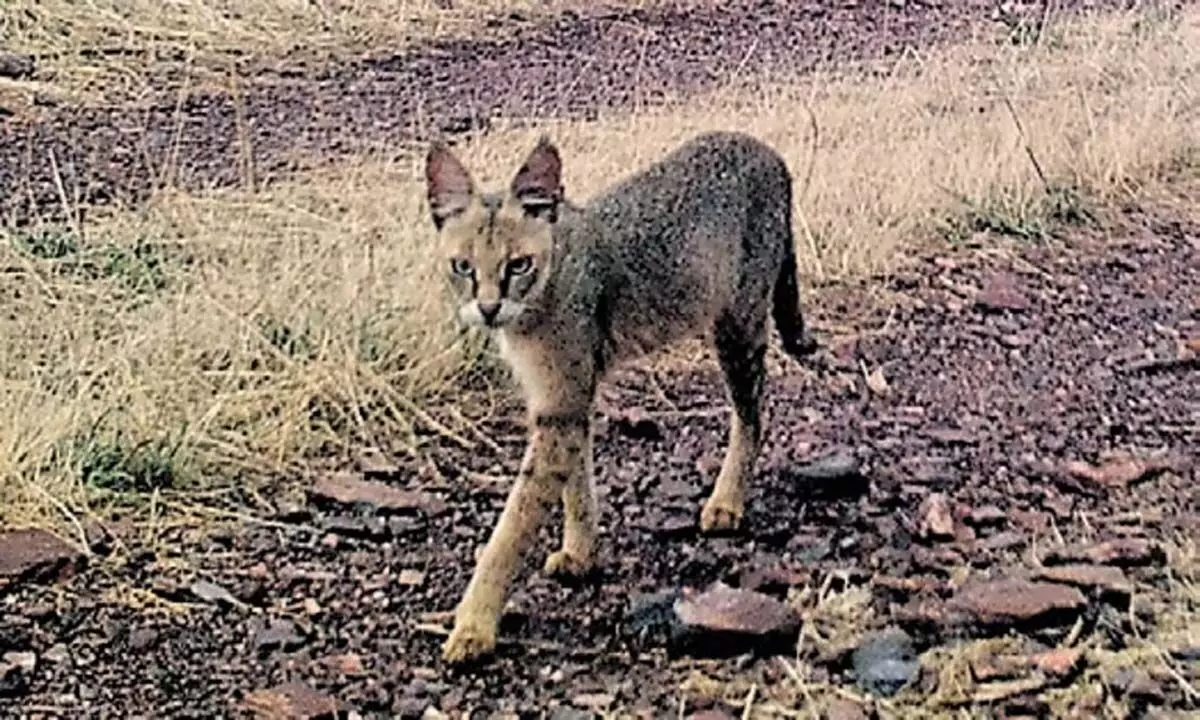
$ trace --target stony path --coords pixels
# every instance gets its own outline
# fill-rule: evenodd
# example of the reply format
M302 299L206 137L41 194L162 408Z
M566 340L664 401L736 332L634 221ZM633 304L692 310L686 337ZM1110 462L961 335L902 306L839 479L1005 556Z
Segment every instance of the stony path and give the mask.
M368 717L525 717L586 718L605 708L619 717L663 717L709 709L740 712L680 687L689 674L758 685L759 707L798 695L779 655L794 658L795 617L776 613L786 592L809 620L801 657L815 668L808 682L887 689L911 680L917 701L991 699L979 713L1043 712L1059 686L1077 689L1079 718L1151 709L1196 712L1198 699L1187 695L1200 673L1195 620L1196 557L1200 528L1200 477L1194 463L1200 433L1200 225L1130 208L1119 232L1080 231L1043 246L1014 247L987 237L982 247L927 258L893 282L896 301L863 316L855 291L835 291L815 314L825 326L851 323L844 336L830 336L831 368L823 375L784 361L769 384L771 438L754 489L747 531L738 537L700 539L695 532L696 509L720 458L726 417L718 377L711 366L683 374L629 370L606 391L597 465L603 496L605 538L600 573L581 587L566 588L529 572L517 585L497 661L479 670L448 674L436 657L449 611L467 579L473 548L482 543L503 502L504 479L520 454L517 408L506 404L481 426L504 451L433 450L433 469L377 457L363 471L329 475L300 507L282 501L274 521L134 555L119 571L98 563L59 585L16 574L55 554L23 536L0 541L0 707L32 716L107 717L118 708L135 716L215 717L245 706L323 708L336 704ZM920 669L910 654L969 637L1006 635L1007 654L978 658L958 691ZM1123 667L1107 655L1173 625L1192 632L1160 646L1165 660ZM757 652L708 664L686 656L741 648ZM720 581L732 588L685 596L683 611L673 611L670 597ZM714 606L714 592L753 610L739 619ZM858 592L864 604L840 621L834 607ZM743 632L716 636L702 626L717 621L744 625ZM842 701L833 717L869 717L867 708ZM864 620L878 641L855 654Z
M227 717L249 706L320 718L336 705L364 717L510 717L675 716L707 709L741 716L685 678L728 681L731 701L755 684L760 709L801 696L790 665L798 625L778 603L788 595L807 619L801 658L814 669L805 685L889 690L906 681L917 702L944 701L943 710L991 697L975 709L1036 715L1065 688L1077 690L1079 717L1100 717L1101 710L1196 712L1200 671L1195 597L1200 430L1200 227L1188 220L1130 209L1118 234L1080 231L1044 247L1008 248L1000 241L931 258L893 282L896 302L863 314L865 294L831 290L813 314L829 329L833 367L823 375L784 361L769 385L771 436L755 485L747 531L734 538L699 538L695 511L719 462L727 418L718 375L710 365L681 374L629 370L607 391L597 462L605 512L602 568L592 581L567 589L528 572L514 594L498 661L482 670L447 674L436 658L446 619L468 576L473 549L487 537L522 446L517 407L502 401L480 425L499 450L431 446L428 463L383 457L326 478L300 506L280 497L270 518L209 536L169 534L157 551L121 552L119 525L95 536L94 552L122 558L120 563L90 562L39 532L0 534L0 715L39 717ZM722 83L740 62L744 72L795 71L958 37L989 16L990 2L951 3L731 4L686 14L575 16L501 40L443 44L320 74L262 74L251 84L246 99L260 180L310 160L409 139L417 107L443 131L462 130L496 115L582 114ZM44 159L52 148L72 185L93 201L139 198L149 187L143 157L163 158L175 127L173 101L146 110L54 108L42 123L0 119L0 212L22 215L57 203ZM203 95L185 103L180 172L185 185L235 183L229 98ZM911 653L977 635L1008 635L1007 654L982 657L955 689L914 664ZM1162 658L1125 667L1107 655L1174 624L1191 632L1161 645ZM712 663L673 655L748 648L758 652ZM741 618L711 617L721 596L750 611ZM715 637L704 625L719 620L741 624L741 632ZM834 717L868 717L871 707L841 703Z
M739 1L707 5L688 2L688 9L661 8L564 15L549 23L499 22L483 39L419 45L394 57L381 56L340 67L278 67L261 70L244 79L240 105L227 92L195 92L182 100L170 87L140 107L50 107L36 123L0 114L0 216L26 220L35 214L56 215L62 207L57 175L71 203L134 202L162 184L188 188L263 182L346 154L370 151L394 152L397 147L434 131L452 133L486 126L492 118L587 117L715 87L738 78L789 75L816 67L883 58L905 50L966 37L973 30L994 23L995 3L990 0L953 0L935 3L876 0L832 4ZM1120 4L1114 1L1065 0L1056 4L1060 13ZM1034 20L1040 11L1031 4L1020 17Z

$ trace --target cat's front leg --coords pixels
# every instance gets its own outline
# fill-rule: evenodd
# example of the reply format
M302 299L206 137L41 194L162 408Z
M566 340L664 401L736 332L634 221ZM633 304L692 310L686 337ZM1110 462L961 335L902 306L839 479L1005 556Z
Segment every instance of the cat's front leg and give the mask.
M598 533L599 513L593 474L593 446L589 414L577 419L581 427L570 430L571 472L563 489L563 543L561 548L548 556L543 569L546 574L563 578L578 578L588 573L593 565L595 545Z
M517 479L506 502L505 507L477 564L472 578L456 611L455 625L443 648L443 659L453 663L465 662L489 653L495 648L498 626L506 596L523 554L535 538L537 530L547 511L562 496L569 478L582 474L588 428L587 413L543 413L534 416L532 436Z

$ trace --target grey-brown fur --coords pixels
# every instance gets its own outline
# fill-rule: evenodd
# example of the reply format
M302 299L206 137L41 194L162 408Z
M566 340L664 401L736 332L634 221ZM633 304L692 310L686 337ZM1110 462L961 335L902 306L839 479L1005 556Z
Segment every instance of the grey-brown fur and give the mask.
M546 559L546 570L552 574L579 575L591 568L598 517L591 468L591 414L597 384L613 365L685 338L706 335L712 339L725 375L733 409L727 454L713 491L700 513L704 532L737 528L744 510L745 487L760 449L762 430L760 411L768 319L772 315L786 351L798 357L814 350L800 315L791 219L793 183L783 158L760 141L739 133L709 133L691 140L657 163L621 182L580 209L564 201L559 152L543 138L513 179L506 194L479 194L465 169L443 144L433 145L426 164L431 211L451 261L451 279L464 321L495 328L502 351L524 389L530 417L530 443L512 492L457 611L455 627L443 650L448 661L464 661L491 651L506 589L549 504L562 500L565 512L563 548Z

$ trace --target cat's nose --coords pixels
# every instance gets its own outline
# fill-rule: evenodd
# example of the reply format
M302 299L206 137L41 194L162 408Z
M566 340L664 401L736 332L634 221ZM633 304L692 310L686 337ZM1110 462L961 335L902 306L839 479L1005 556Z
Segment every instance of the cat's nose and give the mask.
M497 301L477 301L477 306L481 316L486 324L491 325L500 310L501 304Z

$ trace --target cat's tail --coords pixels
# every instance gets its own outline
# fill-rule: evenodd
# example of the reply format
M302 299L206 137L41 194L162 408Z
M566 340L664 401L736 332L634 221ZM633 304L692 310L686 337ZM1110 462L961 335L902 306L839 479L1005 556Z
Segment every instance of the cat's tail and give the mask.
M789 234L784 257L774 288L773 299L773 318L784 349L788 354L798 359L813 354L819 349L819 345L806 327L800 307L795 250Z

